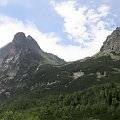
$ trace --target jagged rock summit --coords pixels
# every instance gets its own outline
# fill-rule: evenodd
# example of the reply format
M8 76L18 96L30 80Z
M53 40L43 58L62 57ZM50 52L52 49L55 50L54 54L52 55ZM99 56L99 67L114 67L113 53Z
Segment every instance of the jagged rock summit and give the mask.
M14 37L13 41L12 42L18 51L19 50L24 49L28 47L29 48L33 50L37 49L41 49L40 48L37 42L29 35L28 34L27 38L23 32L18 32Z
M48 53L47 53L42 50L41 49L36 41L29 35L28 34L27 38L23 32L19 32L17 33L16 33L12 41L13 42L8 43L7 45L0 49L0 67L2 63L5 58L9 56L9 57L11 56L15 56L17 54L22 55L20 54L30 53L30 51L33 52L38 55L43 59L44 59L43 62L49 62L55 64L55 63L58 64L66 62L55 55Z
M106 40L103 44L102 48L99 50L102 52L107 50L111 51L120 52L120 27L117 27L112 33L112 34L108 36Z
M35 50L40 50L40 48L36 41L30 36L27 36L27 38L23 32L19 32L16 34L15 35L12 41L12 42L9 43L0 49L0 66L1 66L4 59L11 56L16 56L18 53L20 56L21 52L25 53L26 50L26 53L28 49Z

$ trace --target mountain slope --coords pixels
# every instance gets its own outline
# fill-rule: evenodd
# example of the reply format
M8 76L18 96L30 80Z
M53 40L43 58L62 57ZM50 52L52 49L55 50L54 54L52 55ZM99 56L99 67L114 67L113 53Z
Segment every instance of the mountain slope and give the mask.
M51 58L52 59L56 60L56 57L56 56L49 54L45 53L41 50L37 53L41 53L41 57L37 54L38 55L32 54L39 49L33 49L38 47L33 47L30 52L24 52L19 60L21 60L21 66L19 71L11 81L9 79L9 86L13 86L10 84L14 81L16 82L15 86L17 86L15 90L11 90L11 96L8 89L6 93L5 91L4 97L0 97L3 102L5 97L9 98L6 103L2 105L0 117L1 120L5 119L20 120L119 120L120 118L120 58L120 28L117 28L106 40L103 45L99 53L91 57L73 62L69 63L61 64L55 65L57 64L41 64L36 61L44 61L48 56L47 60ZM14 59L11 61L15 61L14 64L10 62L8 66L11 72L12 65L18 66ZM8 58L3 60L3 68L6 69L6 61L9 61ZM32 58L34 57L31 55L34 55L35 61ZM2 85L6 86L6 82ZM5 81L4 77L2 80ZM29 61L27 62L23 61Z
M14 37L11 43L8 44L4 47L0 49L0 67L0 97L3 96L4 96L2 100L0 102L1 103L5 101L6 97L9 97L12 91L18 88L22 88L26 86L26 80L30 78L32 74L37 68L37 67L42 65L43 64L51 64L55 65L60 64L64 64L65 62L65 61L52 54L47 53L41 50L39 46L35 40L30 36L28 36L26 37L24 33L20 32L19 31ZM7 96L6 94L8 91L9 95Z

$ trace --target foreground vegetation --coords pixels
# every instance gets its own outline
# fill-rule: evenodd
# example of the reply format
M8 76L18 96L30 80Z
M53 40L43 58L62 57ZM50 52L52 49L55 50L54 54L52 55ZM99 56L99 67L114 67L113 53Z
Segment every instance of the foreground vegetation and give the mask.
M120 118L120 84L111 83L107 83L107 84L89 88L85 90L83 90L69 94L51 95L47 95L41 98L41 96L39 92L35 90L30 94L26 92L24 95L22 94L18 96L14 96L14 100L12 99L5 105L1 112L2 112L0 116L0 120L119 120Z

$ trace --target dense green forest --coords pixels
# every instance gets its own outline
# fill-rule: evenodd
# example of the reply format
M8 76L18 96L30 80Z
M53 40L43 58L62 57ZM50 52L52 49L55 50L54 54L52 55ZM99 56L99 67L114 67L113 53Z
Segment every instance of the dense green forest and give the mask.
M119 120L120 116L120 84L114 83L109 83L102 85L98 86L94 86L90 88L72 93L68 94L64 94L54 95L53 94L49 95L44 95L44 97L41 95L40 90L35 90L30 93L26 89L26 93L24 90L24 94L19 94L19 96L15 95L2 109L0 117L0 120Z

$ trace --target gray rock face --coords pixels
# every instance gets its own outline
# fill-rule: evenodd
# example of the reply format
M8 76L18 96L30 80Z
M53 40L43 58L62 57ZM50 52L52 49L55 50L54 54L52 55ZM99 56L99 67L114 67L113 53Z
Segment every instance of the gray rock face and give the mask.
M9 54L10 49L12 45L10 42L9 44L8 44L2 48L0 50L0 67L4 58L5 59Z
M13 78L17 73L20 70L25 69L22 71L26 71L27 67L32 66L33 63L34 65L34 62L38 64L40 60L41 56L38 52L37 49L39 49L39 47L37 43L31 38L30 40L26 37L24 33L20 32L18 33L17 33L14 37L13 41L5 47L2 49L1 53L2 57L1 70L0 72L2 76L6 76L5 75L9 77L9 78Z
M100 51L104 51L108 50L118 52L120 52L120 27L117 27L116 30L113 31L111 35L108 36L106 40L103 44L102 49L101 47Z
M15 52L19 52L19 51L28 49L35 50L40 49L39 45L37 43L30 35L26 37L24 33L20 32L15 35L13 40L12 43L17 51Z

